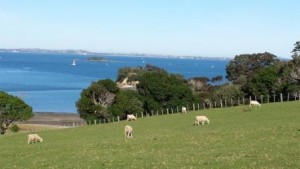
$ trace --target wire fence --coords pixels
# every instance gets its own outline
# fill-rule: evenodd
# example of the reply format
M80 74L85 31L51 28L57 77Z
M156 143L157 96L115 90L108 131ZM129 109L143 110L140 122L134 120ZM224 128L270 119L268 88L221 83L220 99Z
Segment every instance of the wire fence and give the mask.
M237 106L245 105L249 105L249 104L251 100L255 100L262 104L279 102L298 101L300 100L300 90L299 92L293 93L288 93L284 94L282 93L270 95L262 96L264 95L258 96L251 96L247 98L225 99L207 100L204 101L200 103L192 103L185 105L180 105L176 107L167 108L158 110L153 110L149 112L145 112L135 113L134 114L136 118L143 118L152 116L165 115L178 113L182 113L182 107L186 108L187 112L192 111L196 111L215 108L223 108ZM88 125L105 124L103 123L119 122L121 121L119 115L118 117L114 117L103 119L91 121L87 122Z

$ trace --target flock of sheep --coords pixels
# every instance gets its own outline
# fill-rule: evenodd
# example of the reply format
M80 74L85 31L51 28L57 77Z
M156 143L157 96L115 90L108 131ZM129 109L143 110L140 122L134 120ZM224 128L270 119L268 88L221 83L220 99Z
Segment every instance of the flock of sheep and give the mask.
M197 125L204 125L205 123L209 124L209 119L205 116L196 116L195 119L196 119L194 124ZM128 125L126 125L124 131L125 135L125 139L129 138L133 138L133 130L132 126ZM130 121L138 119L132 114L128 114L127 117L127 121ZM187 113L187 109L186 107L182 107L182 113Z
M194 125L204 125L205 123L209 124L210 121L209 120L207 116L195 116L195 120ZM40 142L43 142L43 138L42 138L37 134L29 134L28 137L28 144ZM128 138L133 138L133 130L132 126L128 125L126 125L124 130L125 136L125 141ZM261 104L257 101L250 101L250 102L249 106L252 107L256 106L261 107ZM132 114L128 114L127 117L127 121L130 121L138 119ZM186 107L182 107L182 113L187 113L187 109Z

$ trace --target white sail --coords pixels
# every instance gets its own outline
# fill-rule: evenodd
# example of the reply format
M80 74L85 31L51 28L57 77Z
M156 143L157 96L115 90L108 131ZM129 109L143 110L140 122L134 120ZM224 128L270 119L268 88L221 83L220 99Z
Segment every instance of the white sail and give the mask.
M74 58L72 64L74 67L76 64L76 60Z

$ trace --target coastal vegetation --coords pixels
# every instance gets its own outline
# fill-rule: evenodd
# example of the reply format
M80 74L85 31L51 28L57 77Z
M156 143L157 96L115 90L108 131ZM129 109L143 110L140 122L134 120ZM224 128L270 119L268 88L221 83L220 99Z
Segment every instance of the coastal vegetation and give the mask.
M92 56L94 57L90 57L87 59L88 61L101 62L107 61L105 58L97 56Z
M44 139L43 143L27 144L27 133L8 133L0 138L0 168L117 168L277 168L294 169L300 166L299 155L300 157L299 146L300 133L299 122L300 117L299 110L299 100L290 102L264 104L259 108L253 108L246 112L242 111L246 106L241 106L218 109L208 109L197 111L192 111L186 114L174 114L159 116L144 117L132 122L123 121L116 123L110 123L63 129L55 129L35 132ZM193 125L196 115L206 115L210 120L210 125L197 126ZM127 123L133 127L133 139L124 141L124 127Z
M81 98L76 103L78 112L82 118L88 121L95 121L107 120L107 118L120 116L124 120L127 114L140 113L149 114L154 111L159 111L163 109L173 109L193 103L203 103L205 107L209 107L212 102L242 98L251 99L257 98L261 102L268 102L268 97L263 98L260 96L271 96L277 93L288 93L292 97L298 97L300 89L300 42L296 42L292 54L292 60L281 60L275 55L268 52L260 53L236 55L234 59L230 60L226 68L226 83L221 83L224 77L218 76L210 78L204 77L195 77L188 79L184 79L182 75L169 73L163 69L149 64L144 67L126 67L119 69L116 82L107 79L92 83L88 88L83 90L81 94ZM125 92L122 90L133 90L129 92Z
M19 98L0 91L0 134L2 135L6 133L6 131L11 124L16 121L21 121L26 120L32 117L33 117L33 115L32 108L28 105L21 99Z

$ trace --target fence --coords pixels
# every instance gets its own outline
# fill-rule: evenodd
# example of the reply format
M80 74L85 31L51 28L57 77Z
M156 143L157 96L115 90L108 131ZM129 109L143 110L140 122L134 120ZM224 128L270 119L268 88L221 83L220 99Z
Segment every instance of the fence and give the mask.
M163 109L159 110L152 110L151 112L147 112L135 113L134 115L138 118L143 118L151 116L166 115L170 114L181 113L181 109L183 106L187 108L187 111L197 111L207 109L217 108L234 107L232 106L248 105L251 99L252 100L256 100L260 102L261 104L268 103L270 103L292 101L300 100L300 91L296 93L292 93L283 94L283 93L264 96L262 95L258 97L259 96L251 96L248 98L241 98L226 100L227 99L222 99L207 101L200 103L193 103L185 105L181 105L176 107ZM87 124L89 125L104 124L104 123L119 122L121 121L119 116L117 117L113 117L105 119L90 121Z

